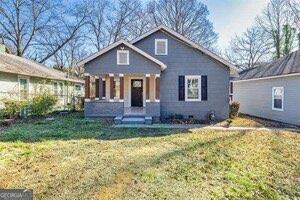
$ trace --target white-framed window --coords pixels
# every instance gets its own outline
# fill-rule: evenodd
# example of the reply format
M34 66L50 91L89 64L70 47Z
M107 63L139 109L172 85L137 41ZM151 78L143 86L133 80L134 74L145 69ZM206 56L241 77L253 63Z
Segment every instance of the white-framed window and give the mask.
M54 82L53 85L53 91L54 95L59 97L62 98L64 94L64 84L61 82Z
M27 100L29 97L29 78L27 77L20 76L18 77L19 87L19 99L22 100Z
M281 111L285 110L284 109L284 87L273 87L272 90L272 110Z
M185 101L201 101L201 76L197 76L194 75L190 76L185 76Z
M155 39L155 55L168 55L168 40L166 39Z
M117 65L129 65L129 51L127 50L118 50L117 53Z

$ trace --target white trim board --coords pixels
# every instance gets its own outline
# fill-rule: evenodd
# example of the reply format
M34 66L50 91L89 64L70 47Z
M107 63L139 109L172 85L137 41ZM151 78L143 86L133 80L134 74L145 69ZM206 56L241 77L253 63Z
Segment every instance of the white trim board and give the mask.
M289 77L296 76L300 76L300 73L292 73L294 74L279 75L275 76L271 76L267 77L257 78L242 80L233 80L232 82L238 83L239 82L244 82L253 81L262 80L273 79L280 78Z
M138 48L126 41L122 39L112 44L96 53L90 56L78 63L78 66L81 66L90 61L105 53L118 46L121 44L123 44L145 57L152 61L160 66L162 71L167 68L167 65L166 65L162 62L153 57L145 52Z

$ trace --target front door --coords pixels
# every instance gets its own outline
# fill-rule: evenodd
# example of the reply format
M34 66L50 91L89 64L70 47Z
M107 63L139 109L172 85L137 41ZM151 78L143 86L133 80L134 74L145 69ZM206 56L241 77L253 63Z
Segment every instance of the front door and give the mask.
M131 82L131 106L134 107L143 107L143 80L141 79L132 79Z

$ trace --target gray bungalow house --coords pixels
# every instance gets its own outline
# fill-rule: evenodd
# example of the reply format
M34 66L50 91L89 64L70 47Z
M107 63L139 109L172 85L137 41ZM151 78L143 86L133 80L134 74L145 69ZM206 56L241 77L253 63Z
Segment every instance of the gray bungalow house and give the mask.
M164 26L159 26L136 39L130 42L123 40L114 43L80 62L79 65L84 66L85 70L85 84L86 88L85 101L85 117L117 117L121 120L125 120L127 116L141 116L152 119L158 119L161 117L166 117L172 114L180 114L187 118L192 118L206 120L209 112L215 111L217 119L228 119L229 111L228 105L229 101L229 82L230 72L235 73L235 67L220 57L193 42L174 31Z
M240 112L254 116L297 125L300 125L300 50L298 50L269 64L241 72L238 78L233 81L233 101L236 101L240 102Z

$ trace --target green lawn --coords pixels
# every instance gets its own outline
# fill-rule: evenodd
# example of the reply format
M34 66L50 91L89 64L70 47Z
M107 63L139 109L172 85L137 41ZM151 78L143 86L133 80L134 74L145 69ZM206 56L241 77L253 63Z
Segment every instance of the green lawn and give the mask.
M55 121L47 121L42 119L18 124L0 133L0 188L32 188L36 199L227 199L300 199L300 134L296 132L278 131L217 131L196 129L192 130L142 129L120 129L112 128L108 122L86 120L79 114L74 114L66 117L56 117Z

